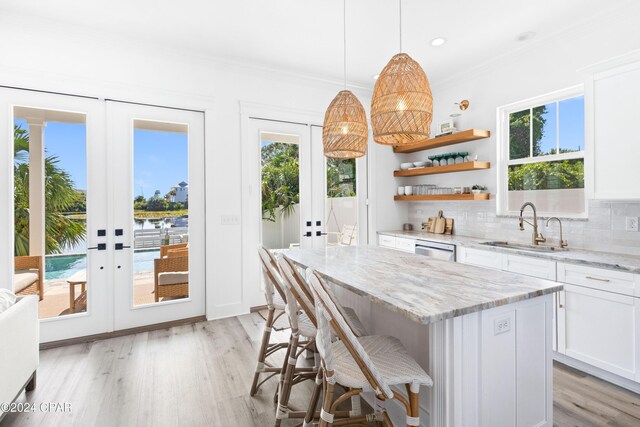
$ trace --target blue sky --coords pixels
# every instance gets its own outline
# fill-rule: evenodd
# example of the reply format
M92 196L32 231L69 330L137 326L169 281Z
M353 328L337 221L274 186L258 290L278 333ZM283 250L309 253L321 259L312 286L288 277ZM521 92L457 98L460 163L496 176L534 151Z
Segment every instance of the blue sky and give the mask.
M584 98L581 96L561 101L558 103L559 107L559 120L560 118L559 136L560 148L575 150L584 150ZM551 149L555 149L556 145L557 122L556 117L556 103L546 104L546 111L543 116L546 120L541 141L541 149L544 154L548 154Z
M142 130L134 130L134 195L144 194L148 199L158 189L163 197L172 187L181 181L188 182L188 135ZM75 183L77 189L86 189L86 125L49 122L45 129L45 148L48 156L53 155L59 157L59 167L67 171ZM25 120L15 120L16 124L27 130L29 130Z

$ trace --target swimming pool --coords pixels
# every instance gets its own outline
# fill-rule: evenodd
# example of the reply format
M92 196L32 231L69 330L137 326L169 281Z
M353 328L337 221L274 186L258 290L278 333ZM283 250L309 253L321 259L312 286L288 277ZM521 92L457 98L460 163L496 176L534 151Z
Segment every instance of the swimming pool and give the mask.
M86 269L86 255L62 255L58 256L45 256L45 280L60 279L65 279L70 277L77 272ZM133 257L133 264L134 272L144 272L153 271L154 267L154 259L159 257L159 250L147 250L145 251L135 251Z

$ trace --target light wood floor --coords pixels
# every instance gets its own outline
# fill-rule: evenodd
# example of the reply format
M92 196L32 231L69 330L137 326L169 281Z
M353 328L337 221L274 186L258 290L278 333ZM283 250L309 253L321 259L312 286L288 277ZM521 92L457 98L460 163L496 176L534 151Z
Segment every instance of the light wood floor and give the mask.
M3 421L1 426L70 425L94 426L272 426L274 418L273 397L276 381L271 379L254 398L248 397L261 332L262 318L255 314L228 319L180 326L167 329L42 351L37 388L26 397L24 393L19 397L19 402L71 402L72 413L35 413L9 414ZM640 396L563 366L556 365L554 371L554 424L558 426L640 426ZM311 388L309 384L294 387L293 403L303 408ZM276 339L287 339L286 332L276 333Z

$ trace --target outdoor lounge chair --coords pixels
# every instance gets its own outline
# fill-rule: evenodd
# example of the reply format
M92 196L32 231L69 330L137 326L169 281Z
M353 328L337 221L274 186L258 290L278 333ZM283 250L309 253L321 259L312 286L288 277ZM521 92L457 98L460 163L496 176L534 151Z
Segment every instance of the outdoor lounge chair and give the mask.
M154 259L154 289L155 301L159 302L162 297L188 297L189 288L188 253L184 253L180 256L173 256L169 255L165 258Z
M43 282L44 278L43 271L43 256L15 256L14 261L13 292L18 295L39 295L39 300L43 300Z
M177 243L173 244L165 245L160 246L160 258L165 258L169 256L169 252L187 248L188 247L188 243Z
M333 245L348 246L356 244L357 236L357 226L344 224L340 232L327 232L328 236L335 236L335 242L328 243L329 245Z

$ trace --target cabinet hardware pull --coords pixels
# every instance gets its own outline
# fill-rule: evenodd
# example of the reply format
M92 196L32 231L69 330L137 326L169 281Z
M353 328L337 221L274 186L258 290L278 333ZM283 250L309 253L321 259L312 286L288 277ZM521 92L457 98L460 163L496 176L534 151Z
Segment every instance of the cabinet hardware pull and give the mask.
M589 279L604 282L610 282L610 280L608 279L604 279L590 276L586 276L587 279Z

